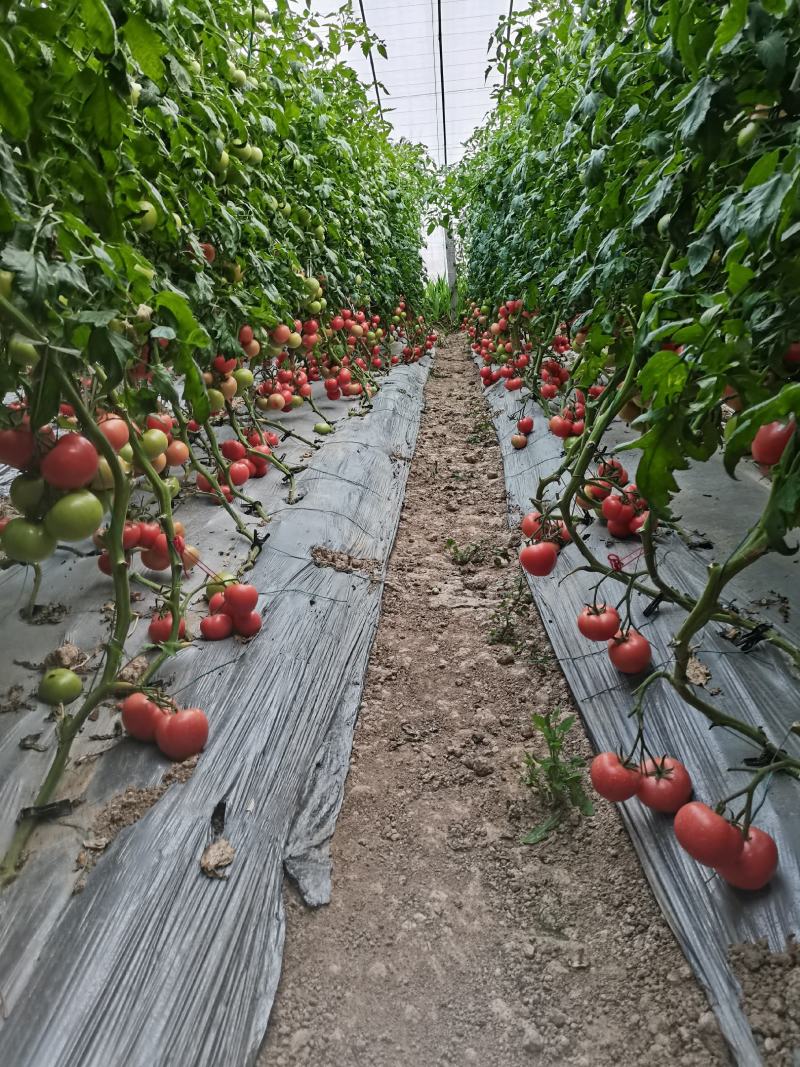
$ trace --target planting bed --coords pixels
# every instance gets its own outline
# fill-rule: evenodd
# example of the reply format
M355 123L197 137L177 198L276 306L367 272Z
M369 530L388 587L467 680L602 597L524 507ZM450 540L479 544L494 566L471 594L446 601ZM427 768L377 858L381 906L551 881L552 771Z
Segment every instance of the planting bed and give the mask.
M728 958L730 945L764 938L775 953L784 950L787 938L800 932L800 824L795 783L777 775L757 790L758 822L776 839L782 863L770 886L756 894L737 891L693 861L677 844L670 817L660 816L634 801L619 806L654 892L697 975L705 985L722 1030L741 1064L759 1065L761 1057L740 1004L740 991ZM551 578L529 578L529 583L596 750L631 747L637 724L629 716L633 692L644 676L625 677L611 666L604 643L592 646L578 636L575 621L595 583L575 548L565 547ZM728 477L719 461L680 475L681 491L674 505L687 536L670 531L657 534L657 556L661 573L670 584L698 596L704 585L707 564L729 551L746 531L753 502L762 507L767 492L755 467L742 465L737 482ZM800 683L779 651L763 642L746 654L725 638L721 624L710 624L694 650L700 673L696 677L697 691L720 697L744 720L764 727L795 756L800 750L796 736L788 733L800 702ZM648 743L652 752L683 753L699 798L723 796L731 769L759 751L739 736L710 726L668 686L658 684L648 692ZM535 424L526 449L514 450L509 433L520 414L521 395L496 387L489 394L502 451L512 525L529 509L540 479L559 466L563 448L547 429L547 419L530 400L524 408L533 414ZM735 600L738 610L767 621L791 640L800 636L797 557L770 555L731 583L725 602ZM685 612L671 604L646 617L648 599L634 592L631 618L652 644L654 669L669 659L669 643ZM639 542L616 542L598 522L578 528L597 557L634 555ZM606 439L611 448L633 437L619 421Z
M297 477L296 503L287 504L287 490L273 473L252 491L272 517L250 579L258 587L263 628L251 642L197 643L169 663L170 692L206 708L210 722L209 744L193 771L182 764L164 780L177 783L160 796L167 765L154 749L113 735L109 706L81 734L74 765L57 796L77 803L35 835L33 851L19 876L0 896L0 984L4 1059L18 1067L29 1065L153 1064L171 1062L176 1048L185 1064L250 1063L265 1031L280 968L284 921L281 891L284 864L309 903L323 903L331 892L327 846L339 806L365 666L377 623L386 561L392 545L417 431L428 359L394 369L364 417L342 418L317 451L289 438L285 457L306 467ZM107 580L97 571L96 560L58 554L46 563L41 600L69 605L62 622L22 627L10 612L2 634L12 672L4 683L20 686L20 707L0 717L0 753L3 844L52 755L53 727L30 694L38 675L31 666L64 640L89 653L102 639ZM188 529L202 528L205 564L231 570L244 554L221 510L194 496L178 510ZM0 587L6 603L21 602L20 568L3 572ZM287 417L286 426L311 437L315 419L300 412ZM343 409L322 399L319 406L333 422ZM140 606L149 614L149 593Z

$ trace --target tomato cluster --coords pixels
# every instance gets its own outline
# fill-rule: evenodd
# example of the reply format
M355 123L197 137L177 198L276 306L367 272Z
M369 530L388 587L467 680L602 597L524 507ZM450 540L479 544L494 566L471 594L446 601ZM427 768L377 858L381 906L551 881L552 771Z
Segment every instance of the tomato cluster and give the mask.
M200 621L200 629L204 639L213 641L226 639L234 634L247 638L253 637L261 630L262 618L256 608L258 601L258 591L254 585L235 582L225 582L222 589L214 590L209 599L209 614Z
M208 739L209 725L205 712L199 708L189 708L179 709L170 702L159 702L149 697L143 692L137 691L126 697L120 705L122 723L128 734L135 739L144 742L155 742L161 752L173 761L180 762L190 758L203 750Z

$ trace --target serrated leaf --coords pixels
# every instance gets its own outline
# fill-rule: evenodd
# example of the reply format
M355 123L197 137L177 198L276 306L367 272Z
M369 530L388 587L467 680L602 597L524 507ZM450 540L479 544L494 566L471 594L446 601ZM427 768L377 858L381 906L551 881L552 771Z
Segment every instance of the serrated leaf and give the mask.
M663 204L671 190L675 179L675 175L669 175L658 180L649 193L643 203L636 212L632 220L632 226L639 226L661 210Z
M86 101L85 112L89 118L100 143L115 148L120 142L122 137L123 123L127 113L118 96L106 81L103 73L98 73L94 86Z
M775 84L781 77L786 67L787 51L787 41L782 33L775 31L756 43L756 51L765 69L768 82Z
M51 274L49 265L41 252L33 252L8 246L3 252L1 261L4 267L16 274L15 283L23 294L34 304L42 304L51 295Z
M683 140L690 141L695 137L706 120L712 102L719 88L718 84L708 76L703 76L680 105L686 112L678 130Z
M749 191L738 206L737 214L738 222L751 241L755 241L778 220L784 199L794 183L790 174L779 173Z
M165 49L164 43L161 37L152 27L143 16L133 13L123 27L124 37L133 56L143 73L155 83L159 85L164 75L164 65L162 59Z
M123 380L126 363L134 358L136 354L136 350L133 344L123 335L105 326L96 326L92 331L89 339L88 350L89 359L102 367L107 377L107 389L113 389Z
M638 381L643 399L648 402L653 399L657 408L673 401L682 391L688 378L689 369L681 354L671 350L664 349L656 353L647 362L638 375Z

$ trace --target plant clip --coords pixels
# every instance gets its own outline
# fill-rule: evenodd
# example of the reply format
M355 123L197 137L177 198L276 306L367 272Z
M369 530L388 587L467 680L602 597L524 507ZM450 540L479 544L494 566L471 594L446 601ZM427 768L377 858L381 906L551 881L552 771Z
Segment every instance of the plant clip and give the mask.
M657 612L664 598L664 593L659 593L643 610L643 614L645 617L649 617Z
M626 556L622 558L615 553L609 553L607 559L613 571L618 572L622 572L627 564L634 561L643 555L643 548L639 548Z
M253 543L254 547L260 547L264 545L270 536L270 531L265 532L262 536L259 536L258 532L254 530L253 533Z
M732 643L746 653L752 650L759 643L765 639L772 626L767 623L759 623L753 630L745 633L734 639Z

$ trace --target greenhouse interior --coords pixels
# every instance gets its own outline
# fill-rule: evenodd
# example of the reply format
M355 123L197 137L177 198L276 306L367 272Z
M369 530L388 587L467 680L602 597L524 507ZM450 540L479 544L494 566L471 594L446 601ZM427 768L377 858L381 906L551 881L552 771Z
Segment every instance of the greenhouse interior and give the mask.
M0 0L0 590L4 621L0 714L0 1059L3 1067L606 1067L666 1059L683 1067L797 1067L800 1063L800 62L800 0L76 0Z

